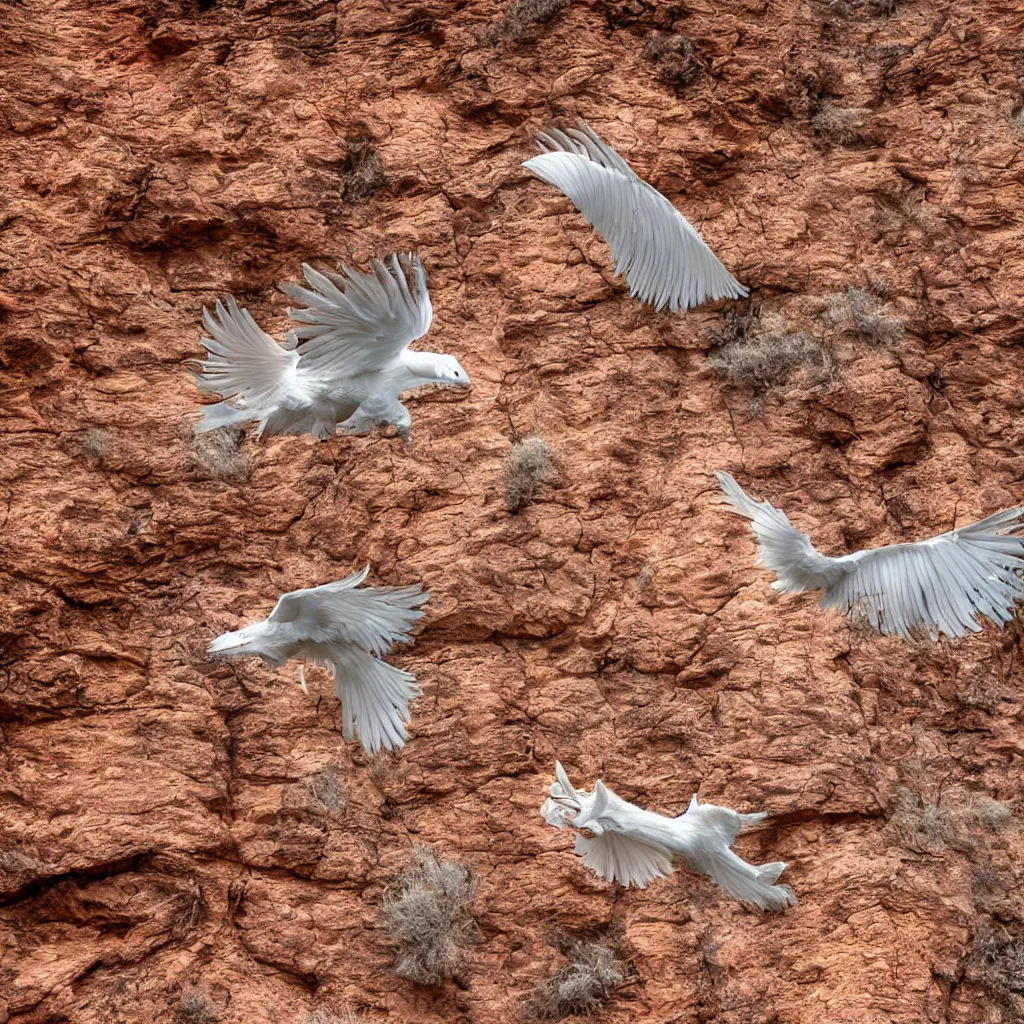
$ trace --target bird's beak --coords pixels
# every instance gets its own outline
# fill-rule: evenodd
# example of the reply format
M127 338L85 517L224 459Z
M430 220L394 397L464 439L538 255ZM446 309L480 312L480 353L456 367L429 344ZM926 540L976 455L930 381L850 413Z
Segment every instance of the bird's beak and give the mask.
M227 633L215 638L209 645L207 651L208 655L226 654L235 653L243 649L251 643L250 638L231 633Z

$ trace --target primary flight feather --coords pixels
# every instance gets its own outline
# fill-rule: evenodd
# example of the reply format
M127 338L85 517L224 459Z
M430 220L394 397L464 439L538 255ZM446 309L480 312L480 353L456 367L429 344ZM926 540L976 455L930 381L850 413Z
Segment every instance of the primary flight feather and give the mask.
M576 853L582 856L585 864L602 878L622 885L645 888L648 883L671 873L673 859L681 859L690 870L710 876L730 896L762 911L777 910L796 904L796 896L788 886L774 884L786 867L784 861L752 866L730 849L740 832L766 818L766 813L744 814L711 804L699 804L694 794L686 812L678 817L667 817L641 809L617 796L598 779L592 793L575 790L559 761L555 764L555 779L540 811L546 822L558 828L570 828L576 832Z
M301 658L333 668L335 692L342 705L343 735L349 741L356 732L365 749L372 753L405 745L409 701L420 693L414 676L379 659L398 642L411 642L407 630L425 614L421 609L430 596L419 587L360 587L370 570L368 566L340 581L282 595L267 619L217 637L208 647L209 656L258 656L273 665L282 666L290 659Z
M638 177L620 155L597 136L582 119L578 129L549 129L538 136L537 143L542 153L523 163L535 176L565 193L610 246L616 272L625 275L632 295L660 310L667 306L671 312L683 311L711 300L746 297L749 293L725 268L689 222L658 191Z
M795 529L784 513L767 502L750 498L727 472L716 473L727 503L740 515L750 520L759 544L759 563L778 575L771 587L786 593L824 590L819 606L847 613L856 609L882 634L908 636L923 629L934 640L941 634L954 639L982 630L978 618L984 616L1003 626L1013 618L1016 602L1024 599L1024 538L1011 535L1024 528L1024 507L1013 508L921 542L895 544L835 557L822 556L813 546L808 536Z
M205 345L209 355L195 375L200 390L222 394L224 400L205 408L198 432L256 421L258 436L311 433L322 440L334 436L339 425L344 433L363 434L390 423L408 440L412 418L400 399L401 393L431 382L469 386L469 376L453 356L410 351L409 345L430 330L432 309L420 256L411 254L391 256L388 265L373 260L371 272L359 272L345 266L340 274L322 273L303 265L307 288L282 282L280 289L306 306L288 312L301 326L289 332L290 348L277 344L233 298L217 303L213 313L204 309Z

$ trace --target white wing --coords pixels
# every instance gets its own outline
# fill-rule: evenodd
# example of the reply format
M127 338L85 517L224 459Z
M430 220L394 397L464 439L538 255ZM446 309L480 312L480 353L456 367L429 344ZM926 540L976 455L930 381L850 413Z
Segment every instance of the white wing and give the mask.
M234 298L228 297L226 307L218 299L214 315L204 308L203 321L208 335L202 339L209 355L194 375L198 386L203 392L217 392L230 402L209 407L199 430L213 429L228 422L248 419L263 420L280 404L302 405L304 397L295 372L300 357L296 352L287 350L259 328L248 311L239 307Z
M549 798L542 803L541 814L547 822L557 828L587 827L596 833L593 838L576 833L575 852L583 858L584 864L605 880L644 889L654 879L664 877L672 872L670 851L654 842L626 836L608 829L615 827L608 821L609 801L624 803L608 791L599 780L592 795L574 789L560 762L555 762L556 781L551 785Z
M343 265L341 274L321 273L304 264L303 269L309 289L283 282L278 286L288 296L306 304L306 308L288 311L292 319L307 325L289 332L301 341L298 348L303 366L318 374L338 378L348 378L364 373L383 369L396 359L410 343L428 332L432 319L432 309L423 268L419 255L391 256L389 267L374 259L370 273L362 273ZM407 275L411 273L415 285L411 291Z
M820 605L846 612L856 608L882 634L910 636L915 630L926 630L934 640L941 634L955 639L980 630L979 616L984 616L1003 627L1013 618L1016 601L1024 600L1024 538L1005 534L1024 529L1024 508L1019 507L995 514L968 526L917 543L892 545L847 556L858 570L826 591Z
M1013 618L1015 602L1024 599L1024 538L1006 535L1024 529L1024 506L997 513L971 525L916 543L891 545L831 559L817 553L807 537L794 529L784 514L767 503L750 500L728 474L718 474L728 502L751 521L760 542L760 563L778 573L773 587L792 593L811 588L825 590L820 606L847 612L855 609L883 634L909 636L922 629L935 639L941 634L954 638L980 631L979 616L985 616L1002 626Z
M671 311L685 310L713 299L745 297L750 293L728 272L690 223L654 188L641 180L615 151L603 142L581 119L579 130L550 130L537 137L542 154L523 163L534 175L566 194L609 245L617 273L625 274L632 295L660 310L667 305Z
M381 655L390 650L394 643L409 641L408 629L425 614L421 608L431 596L418 585L403 588L389 587L369 587L355 590L367 577L369 566L341 581L285 594L279 600L268 618L271 623L293 623L295 639L324 644L340 643L357 645L372 655Z
M404 746L407 738L405 725L409 720L409 702L421 693L413 675L381 661L357 647L338 643L318 646L308 651L311 660L331 666L334 670L336 695L340 701L344 738L351 741L356 733L367 752L375 753L382 748L388 750Z
M778 579L772 584L773 588L788 593L798 593L806 590L827 589L854 569L840 559L834 559L821 555L813 546L808 536L795 529L784 513L767 502L757 502L746 494L730 474L718 471L716 475L727 502L741 515L750 520L759 544L758 563L776 573Z

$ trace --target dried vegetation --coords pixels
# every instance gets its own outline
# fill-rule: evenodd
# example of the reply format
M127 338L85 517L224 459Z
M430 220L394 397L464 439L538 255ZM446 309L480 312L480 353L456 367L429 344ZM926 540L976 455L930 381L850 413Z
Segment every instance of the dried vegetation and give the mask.
M384 927L399 945L393 969L399 976L420 984L435 985L460 973L468 962L468 954L477 934L471 908L477 889L476 878L471 868L455 860L441 860L430 848L418 847L414 851L414 862L400 880L400 893L386 897L382 909Z
M492 45L502 43L512 46L520 42L533 26L546 24L569 5L570 0L513 0L504 14L489 27L485 34L485 41Z
M528 437L514 442L505 464L504 481L508 507L511 512L515 512L535 501L542 485L553 482L557 475L556 469L546 442L540 437Z
M599 1009L610 997L616 987L622 984L626 976L625 966L610 944L595 941L569 940L561 945L561 950L567 961L554 975L538 983L524 1001L523 1014L529 1020L558 1020L573 1015L588 1015Z
M703 73L703 66L695 55L692 41L684 35L653 32L646 37L643 49L643 57L654 66L654 73L659 80L678 90L695 81Z
M248 456L240 450L245 434L243 429L231 427L221 427L214 430L202 433L193 433L191 444L191 468L198 478L225 481L236 481L247 476L249 468Z

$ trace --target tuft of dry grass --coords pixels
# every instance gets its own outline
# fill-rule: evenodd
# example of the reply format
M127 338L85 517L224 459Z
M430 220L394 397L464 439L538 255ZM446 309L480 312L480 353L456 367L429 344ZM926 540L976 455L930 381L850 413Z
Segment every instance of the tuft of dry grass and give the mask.
M328 766L305 780L306 791L310 801L314 808L320 810L327 816L339 815L347 805L347 797L340 785L338 770L332 766Z
M816 136L828 145L847 146L862 142L866 119L872 112L867 108L841 108L827 100L821 103L812 120L812 128Z
M193 433L191 444L191 468L200 479L211 479L225 481L242 479L247 476L249 469L249 460L247 455L239 449L246 433L243 429L231 427L222 427L203 433Z
M757 316L749 314L729 320L717 337L720 343L709 354L708 365L732 384L749 388L753 393L753 407L760 408L768 391L789 385L799 374L809 388L828 388L840 375L839 363L829 342L804 332L790 332L781 325L774 326L765 323Z
M643 57L654 65L654 71L657 78L676 89L681 89L699 77L703 71L703 66L695 55L692 41L684 35L653 32L646 37L643 49Z
M625 980L625 967L613 949L604 942L575 940L564 946L562 951L568 961L554 975L538 983L524 1001L523 1014L528 1020L558 1020L571 1015L584 1015L592 1013L606 1002L615 988Z
M362 1024L365 1020L363 1015L350 1009L339 1011L326 1008L317 1008L308 1014L305 1020L305 1024Z
M532 26L544 24L550 21L569 4L571 0L513 0L503 16L495 21L485 34L485 40L492 45L501 42L511 45L517 44Z
M221 1019L220 1008L201 987L192 985L184 989L174 1015L174 1024L214 1024Z
M827 305L826 314L829 320L836 325L848 323L862 336L884 347L896 348L904 337L904 322L898 318L885 315L880 312L883 304L877 293L880 289L887 288L887 282L875 282L875 294L850 286L844 292L831 297Z
M1007 829L1013 819L1009 806L986 796L968 793L951 795L937 802L930 801L908 789L903 789L897 793L889 821L904 846L916 852L937 853L946 848L965 853L971 853L984 843L987 834Z
M505 464L504 479L507 502L510 511L515 512L532 503L536 498L541 486L554 480L557 474L546 442L540 437L528 437L514 442Z
M375 140L366 136L355 136L346 139L346 157L343 167L344 183L343 196L347 202L358 202L367 198L373 193L386 186L388 182Z
M1024 939L1012 933L1005 927L982 919L965 957L968 977L1003 1005L1012 1016L1004 1015L1003 1019L1019 1021L1024 1002L1020 997L1024 992Z
M85 432L81 444L81 451L84 456L101 464L103 463L109 441L109 435L107 431L99 428L91 428Z
M477 891L477 880L471 868L455 860L442 860L428 847L415 847L413 863L400 879L400 894L386 896L382 909L384 928L400 943L393 968L399 976L420 984L435 985L458 974L468 964L468 954L476 935L476 926L470 910Z

